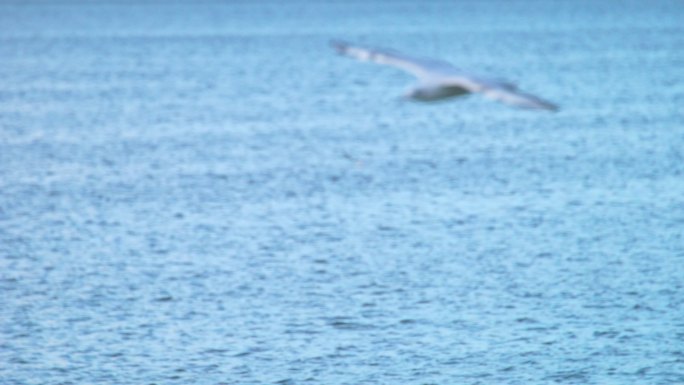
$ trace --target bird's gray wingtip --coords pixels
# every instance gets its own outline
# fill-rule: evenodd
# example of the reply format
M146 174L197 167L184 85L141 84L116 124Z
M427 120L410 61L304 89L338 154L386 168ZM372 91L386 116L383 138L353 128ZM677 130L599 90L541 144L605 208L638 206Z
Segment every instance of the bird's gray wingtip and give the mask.
M535 108L538 109L545 110L551 112L557 112L561 109L560 108L557 104L550 102L546 100L538 99L537 97L537 104Z
M560 111L560 107L558 105L551 103L547 103L544 108L551 112L558 112Z
M541 99L537 99L533 104L518 106L524 109L531 110L544 111L553 112L557 112L561 109L559 106L555 104Z

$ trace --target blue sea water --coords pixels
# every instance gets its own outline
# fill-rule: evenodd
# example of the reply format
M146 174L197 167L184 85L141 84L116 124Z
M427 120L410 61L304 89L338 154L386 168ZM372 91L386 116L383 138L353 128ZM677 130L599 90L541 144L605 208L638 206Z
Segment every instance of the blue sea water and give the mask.
M0 384L684 384L684 4L679 1L384 1L201 2L57 1L0 3ZM558 114L521 111L474 96L429 106L399 100L412 78L398 71L339 57L327 45L334 38L448 60L461 67L514 80L523 88L561 105Z

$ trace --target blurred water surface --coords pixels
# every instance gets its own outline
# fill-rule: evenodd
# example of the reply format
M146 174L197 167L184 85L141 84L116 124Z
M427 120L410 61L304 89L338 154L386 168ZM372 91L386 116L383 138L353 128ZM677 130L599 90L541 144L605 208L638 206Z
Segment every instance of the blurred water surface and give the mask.
M684 82L684 5L677 1L429 1L367 1L339 2L146 2L3 2L0 11L0 384L684 384ZM401 72L337 57L326 44L332 37L449 60L458 66L519 81L521 87L562 105L559 114L520 111L476 97L425 106L397 99L411 79Z

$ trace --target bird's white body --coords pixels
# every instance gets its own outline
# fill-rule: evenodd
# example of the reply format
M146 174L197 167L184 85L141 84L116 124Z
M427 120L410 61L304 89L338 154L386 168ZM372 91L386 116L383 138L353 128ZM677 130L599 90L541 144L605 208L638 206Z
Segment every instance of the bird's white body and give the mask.
M438 83L433 84L422 84L410 90L405 96L409 98L421 101L436 101L458 96L466 95L470 93L470 91L462 87L456 86L445 86Z
M557 110L558 106L532 95L519 91L516 86L510 83L474 75L465 72L444 61L412 57L395 51L364 48L355 46L342 42L332 42L333 47L340 53L364 61L370 61L400 68L414 75L419 81L417 85L407 93L406 97L420 101L435 101L475 93L480 93L489 98L522 108L532 109Z

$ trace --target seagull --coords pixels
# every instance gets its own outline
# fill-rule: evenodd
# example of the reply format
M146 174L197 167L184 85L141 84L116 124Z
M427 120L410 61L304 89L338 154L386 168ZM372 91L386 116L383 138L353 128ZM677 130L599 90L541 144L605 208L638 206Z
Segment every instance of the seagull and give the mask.
M424 102L441 100L473 93L482 93L485 97L517 107L528 109L556 111L558 106L535 96L519 91L516 85L503 81L474 75L458 68L445 61L413 57L393 50L364 48L340 41L332 41L331 45L339 54L348 56L361 61L368 61L396 67L410 73L418 78L418 84L405 95L406 98Z

